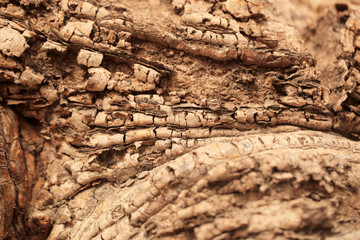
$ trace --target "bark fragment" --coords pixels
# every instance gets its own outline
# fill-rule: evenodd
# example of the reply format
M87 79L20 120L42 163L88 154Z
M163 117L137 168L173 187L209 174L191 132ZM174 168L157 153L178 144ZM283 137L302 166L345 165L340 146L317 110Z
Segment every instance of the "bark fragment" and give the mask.
M25 50L29 47L26 41L24 36L16 30L13 29L9 27L4 27L0 29L0 49L2 53L7 55L9 56L13 56L20 57Z

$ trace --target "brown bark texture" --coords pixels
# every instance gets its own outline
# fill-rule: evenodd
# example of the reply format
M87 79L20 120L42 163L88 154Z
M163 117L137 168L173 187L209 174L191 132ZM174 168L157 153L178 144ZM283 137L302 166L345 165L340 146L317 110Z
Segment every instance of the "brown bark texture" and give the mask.
M105 0L0 0L0 239L64 240L152 239L360 239L360 69L360 1L328 0Z

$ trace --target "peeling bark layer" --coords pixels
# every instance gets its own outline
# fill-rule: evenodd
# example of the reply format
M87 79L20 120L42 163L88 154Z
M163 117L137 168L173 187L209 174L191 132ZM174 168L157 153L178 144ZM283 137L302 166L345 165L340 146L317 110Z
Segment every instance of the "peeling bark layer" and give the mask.
M359 135L360 31L359 14L356 2L259 0L255 1L235 0L218 1L206 0L94 1L90 2L66 0L58 1L31 0L19 1L0 1L0 160L0 239L240 239L330 239L355 238L359 233L359 144L350 138L357 139Z

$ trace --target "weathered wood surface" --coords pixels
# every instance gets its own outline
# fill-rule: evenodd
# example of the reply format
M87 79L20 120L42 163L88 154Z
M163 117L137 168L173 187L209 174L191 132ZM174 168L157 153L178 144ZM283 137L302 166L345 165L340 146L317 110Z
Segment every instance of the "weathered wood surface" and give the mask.
M359 107L360 95L360 12L356 1L205 0L60 1L31 0L15 1L1 0L0 6L0 239L276 239L359 239L360 145L357 141L360 133Z

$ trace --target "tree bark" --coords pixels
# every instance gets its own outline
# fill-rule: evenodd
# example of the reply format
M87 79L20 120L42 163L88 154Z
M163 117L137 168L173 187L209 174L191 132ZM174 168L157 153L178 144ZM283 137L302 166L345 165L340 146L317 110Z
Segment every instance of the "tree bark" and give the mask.
M208 0L115 0L89 2L68 0L0 0L0 239L360 239L360 154L359 136L360 132L360 15L358 1Z

